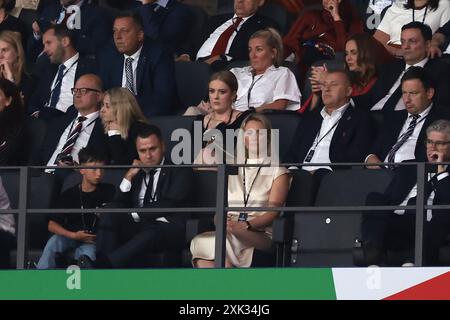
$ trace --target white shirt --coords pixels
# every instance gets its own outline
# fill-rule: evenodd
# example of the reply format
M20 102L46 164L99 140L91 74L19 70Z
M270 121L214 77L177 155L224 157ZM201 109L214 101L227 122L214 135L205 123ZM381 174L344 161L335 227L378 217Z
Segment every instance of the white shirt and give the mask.
M143 207L144 199L149 179L149 174L147 173L142 182L141 187L139 194L138 204L141 209ZM161 168L156 168L153 178L152 193L152 197L151 201L157 201L157 196L156 189L158 184ZM124 178L120 185L120 190L125 193L130 191L132 186L131 181ZM138 213L132 211L131 215L136 222L139 222L140 220ZM158 217L155 221L168 222L165 217ZM165 159L163 159L159 165L163 165Z
M380 15L382 12L384 8L391 5L394 0L371 0L370 2L369 0L368 8L372 9L373 13ZM366 13L370 13L372 12L368 12Z
M310 163L331 163L329 152L330 147L333 136L338 124L344 113L347 109L351 103L348 103L335 110L329 115L326 111L324 107L320 113L323 118L320 130L307 154L308 155L314 149L314 154L311 159ZM302 169L308 171L314 171L320 168L325 168L331 170L330 166L303 166Z
M404 25L413 21L413 9L404 9L404 1L398 1L393 3L391 7L386 12L377 29L391 36L388 42L389 43L401 45L401 27ZM428 8L425 18L424 23L430 26L433 34L448 21L450 20L450 2L447 0L440 0L438 8L434 11ZM425 7L419 10L414 10L414 17L415 21L421 22L423 21L426 8Z
M199 50L196 58L197 60L201 58L209 57L216 43L220 36L227 28L231 26L237 17L236 13L232 18L228 20L216 29L203 44ZM227 47L225 53L227 54L229 51L235 37L242 26L247 20L253 16L246 17L241 21L236 30L231 36L228 42Z
M301 93L298 87L294 74L287 68L281 66L277 68L272 65L266 70L264 74L253 77L251 66L240 68L233 68L230 70L236 77L238 81L238 86L237 99L234 104L234 109L241 111L246 111L250 107L257 108L264 104L271 103L282 98L288 100L288 104L285 110L298 110L300 107ZM250 101L248 100L249 92L251 88L250 97Z
M426 117L429 113L431 109L432 105L431 105L420 114L419 113L420 117L417 119L417 123L412 134L402 146L398 150L395 154L394 161L396 163L402 162L406 160L410 160L415 159L415 151L417 143L421 143L422 142L417 140L424 124ZM396 141L399 139L402 134L406 132L412 120L412 116L413 115L409 114L407 119L404 124ZM388 157L387 155L383 162L388 162Z
M138 63L142 49L142 45L133 55L129 56L124 54L123 70L122 83L122 87L126 89L126 68L125 70L126 63L126 59L130 57L134 59L132 63L133 77L133 86L137 93L136 78L137 80L136 74Z
M2 230L11 233L13 236L15 233L15 222L13 214L0 214L0 230ZM9 198L5 189L2 183L1 176L0 178L0 209L10 209L10 205Z
M60 96L55 108L65 113L69 107L73 105L73 96L71 90L74 86L75 82L75 78L78 62L79 57L79 53L76 53L74 56L64 62L65 69L63 73ZM55 76L51 86L51 90L54 90L56 82L58 75L58 71Z
M401 206L406 206L409 200L412 198L417 196L417 183L412 189L405 199L400 205ZM434 197L435 199L435 194L434 189L430 194L430 195L426 201L426 205L433 205ZM439 174L437 174L437 179L439 181L449 176L449 172L443 172ZM432 219L432 210L428 209L426 215L427 213L427 221L431 221ZM397 210L395 210L394 213L401 215L405 213L405 210L401 209ZM436 174L437 173L429 173L428 176L428 181L430 181ZM444 167L447 168L447 166Z
M382 110L385 104L400 85L401 83L401 79L403 76L407 69L413 66L418 66L424 68L425 64L429 61L428 57L424 58L424 59L413 65L411 65L405 64L405 68L401 74L399 76L396 81L388 92L386 96L384 97L374 105L371 109L372 111L377 110ZM404 110L405 108L404 102L402 98L400 98L395 108L396 111L400 110Z
M82 122L82 128L80 133L77 139L71 152L72 157L75 162L79 162L78 155L79 151L83 148L87 146L95 124L95 120L99 117L99 113L97 110L96 112L86 115L86 120ZM53 154L47 164L47 166L56 166L54 163L58 154L61 152L64 145L71 130L75 127L77 119L81 115L78 113L77 117L68 125L63 133ZM47 168L46 172L52 172L53 170Z

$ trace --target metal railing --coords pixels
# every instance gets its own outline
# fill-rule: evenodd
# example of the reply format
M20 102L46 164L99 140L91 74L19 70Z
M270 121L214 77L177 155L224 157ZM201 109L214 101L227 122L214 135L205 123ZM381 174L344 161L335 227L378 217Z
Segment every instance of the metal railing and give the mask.
M216 267L225 267L226 221L227 217L226 212L231 211L249 211L249 207L230 207L226 205L227 199L227 169L231 167L260 167L269 166L266 164L221 164L217 165L181 165L185 167L217 167L217 174L216 207L158 208L117 208L79 209L33 209L28 207L29 176L31 170L51 168L43 166L35 167L4 167L0 170L19 170L19 192L18 209L0 210L0 214L17 214L16 236L17 240L17 253L16 268L25 270L28 250L28 219L30 214L71 213L106 213L110 214L129 213L131 209L135 212L158 213L186 213L193 212L207 214L213 212L217 215L216 222L215 261ZM291 207L251 207L251 211L268 211L291 212L295 213L328 211L332 212L347 211L352 212L394 210L398 209L415 210L416 215L415 242L415 266L423 266L423 242L424 210L433 209L450 209L450 205L425 205L425 194L426 172L425 168L428 163L418 162L409 162L407 163L398 163L394 165L413 165L417 167L417 200L415 206L340 206L318 207L313 206ZM299 167L306 166L359 167L367 166L365 163L328 163L308 164L289 163L287 164L279 164L286 167L295 166ZM124 169L143 166L104 166L105 169ZM178 165L166 165L162 166L144 166L148 168L169 167L181 167ZM377 165L393 165L388 163L381 163ZM450 165L446 162L441 164Z

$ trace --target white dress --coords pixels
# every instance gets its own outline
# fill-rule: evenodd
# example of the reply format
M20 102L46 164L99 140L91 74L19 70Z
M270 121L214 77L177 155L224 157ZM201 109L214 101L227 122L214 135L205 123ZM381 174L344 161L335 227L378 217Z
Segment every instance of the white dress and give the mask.
M246 190L251 192L246 207L262 207L267 206L270 193L274 180L280 176L289 172L285 167L261 167L259 174L257 176L258 167L246 167L246 179L250 182L246 183ZM251 265L254 247L248 247L239 241L234 235L227 233L226 242L226 256L233 266L238 267L248 267ZM215 232L207 232L196 236L191 243L191 247L192 259L214 260L215 256ZM228 205L231 207L244 207L243 185L242 178L243 168L239 168L239 175L233 175L228 177ZM257 212L247 212L249 222L256 216L264 214L266 212ZM265 231L266 238L271 239L272 231L271 227L267 227ZM228 215L231 215L233 220L238 220L239 213L230 211ZM262 160L251 162L250 159L247 163L263 162ZM250 191L251 183L253 186Z
M300 108L301 94L294 74L288 68L280 66L278 68L272 65L266 70L264 74L253 77L250 66L239 68L233 68L230 70L236 77L238 81L238 85L237 100L235 101L234 108L240 111L245 111L252 107L256 108L264 104L271 103L282 98L288 100L286 110L296 110ZM250 94L249 100L249 89L251 89Z

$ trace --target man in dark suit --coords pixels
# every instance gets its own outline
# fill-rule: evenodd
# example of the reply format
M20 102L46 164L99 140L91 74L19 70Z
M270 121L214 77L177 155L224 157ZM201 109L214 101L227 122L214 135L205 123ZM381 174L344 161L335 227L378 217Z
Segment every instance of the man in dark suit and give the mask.
M42 49L41 42L42 33L46 31L52 24L62 24L74 31L77 49L81 54L90 55L95 55L109 42L111 31L111 20L107 13L101 8L85 0L60 0L59 3L53 3L44 8L39 20L32 24L34 38L33 44L33 48L28 54L34 59ZM69 10L72 6L80 7L77 11Z
M257 31L269 27L277 28L276 24L272 21L262 16L257 13L258 8L264 4L264 0L234 0L234 14L219 15L211 17L207 23L196 47L198 48L196 52L187 52L179 57L183 60L201 60L211 65L214 70L224 69L226 65L233 61L245 61L249 60L248 49L248 42L251 35ZM228 33L228 36L224 36Z
M115 87L127 87L136 97L144 114L148 117L171 114L171 109L174 103L176 92L174 74L174 63L173 59L160 45L145 37L142 20L139 14L121 14L114 20L114 35L115 49L107 50L101 55L99 62L100 68L100 73L105 89L109 89Z
M175 0L144 0L140 1L136 1L136 10L142 18L144 26L144 32L147 37L162 44L170 53L178 52L178 47L185 39L189 34L194 17L189 7Z
M294 139L287 162L309 163L330 163L361 162L370 144L372 132L368 113L353 106L350 99L352 90L348 74L344 71L334 71L328 73L324 81L322 92L322 98L324 106L320 112L314 112L307 114L300 124ZM303 166L303 170L309 171L320 179L326 173L330 172L331 167Z
M408 160L426 161L426 156L422 144L425 138L425 130L429 124L438 119L448 119L448 112L433 103L433 99L435 91L435 86L430 74L426 69L419 67L411 67L403 76L401 80L403 99L406 109L386 114L385 118L385 122L370 153L365 160L366 163L371 164L385 162L402 162ZM379 169L379 166L368 166L369 169Z
M96 72L96 65L94 60L85 57L79 54L74 46L74 40L72 32L62 25L53 25L43 34L44 50L45 54L48 56L48 60L42 62L36 71L37 87L28 104L28 112L34 116L39 117L45 120L54 117L64 115L69 107L73 104L73 98L71 90L74 87L75 81L85 74Z
M93 74L87 74L80 77L73 88L74 104L77 113L71 112L64 116L53 120L48 123L48 128L45 140L40 154L40 158L35 161L38 165L57 166L71 166L74 162L78 162L78 154L79 150L89 145L100 149L104 154L108 154L107 148L108 142L99 114L99 107L103 97L101 81L99 77ZM61 173L69 173L67 169Z
M403 26L401 36L403 55L403 60L397 60L392 63L380 67L378 76L378 80L368 94L358 99L358 104L367 109L389 111L406 109L405 108L401 95L400 79L409 67L416 66L423 67L429 71L436 85L434 97L433 101L439 106L449 108L450 104L450 92L448 89L448 83L450 83L450 67L439 59L428 59L432 34L432 32L429 26L416 21L407 24Z
M168 250L173 251L182 250L184 243L185 225L183 217L170 213L138 213L134 212L129 214L110 214L102 216L101 223L97 239L97 266L118 268L123 267L135 266L145 258L145 254L159 252ZM130 168L125 175L120 185L120 192L117 202L126 208L173 208L185 205L190 195L192 172L191 168ZM139 160L135 159L132 165L141 165L150 166L171 164L169 160L164 158L165 148L159 128L151 125L141 129L136 139L136 148L138 152Z
M400 210L368 212L363 215L362 226L362 233L364 260L364 265L371 265L383 263L386 250L391 249L395 251L410 249L411 253L415 242L415 210ZM417 172L415 166L401 166L394 171L393 179L384 193L373 193L369 194L366 201L366 205L415 205L417 196ZM424 221L424 265L438 265L439 248L450 233L450 210L446 209L439 210L425 210ZM426 130L425 147L421 143L421 148L426 150L426 156L429 163L450 161L450 120L436 120ZM425 180L424 199L425 205L450 205L450 171L448 165L440 165L428 166L429 172ZM409 265L413 260L412 254L406 261Z

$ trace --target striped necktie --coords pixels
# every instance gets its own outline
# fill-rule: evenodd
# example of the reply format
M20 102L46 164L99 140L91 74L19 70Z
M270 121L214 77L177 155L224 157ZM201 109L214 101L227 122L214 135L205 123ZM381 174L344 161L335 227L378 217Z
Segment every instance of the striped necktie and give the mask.
M70 155L72 151L76 141L82 130L82 126L83 122L88 118L81 116L77 118L77 123L70 133L69 134L60 154L66 155Z
M410 116L412 119L406 131L402 134L394 145L391 149L388 154L388 162L393 163L394 161L396 152L400 149L403 144L407 141L414 131L415 128L417 123L417 119L421 116L419 114L415 114ZM393 166L388 167L392 169L393 169Z
M132 64L134 60L133 58L129 57L127 57L125 62L125 66L126 84L126 88L130 90L135 96L136 94L136 93L134 85L134 80Z

